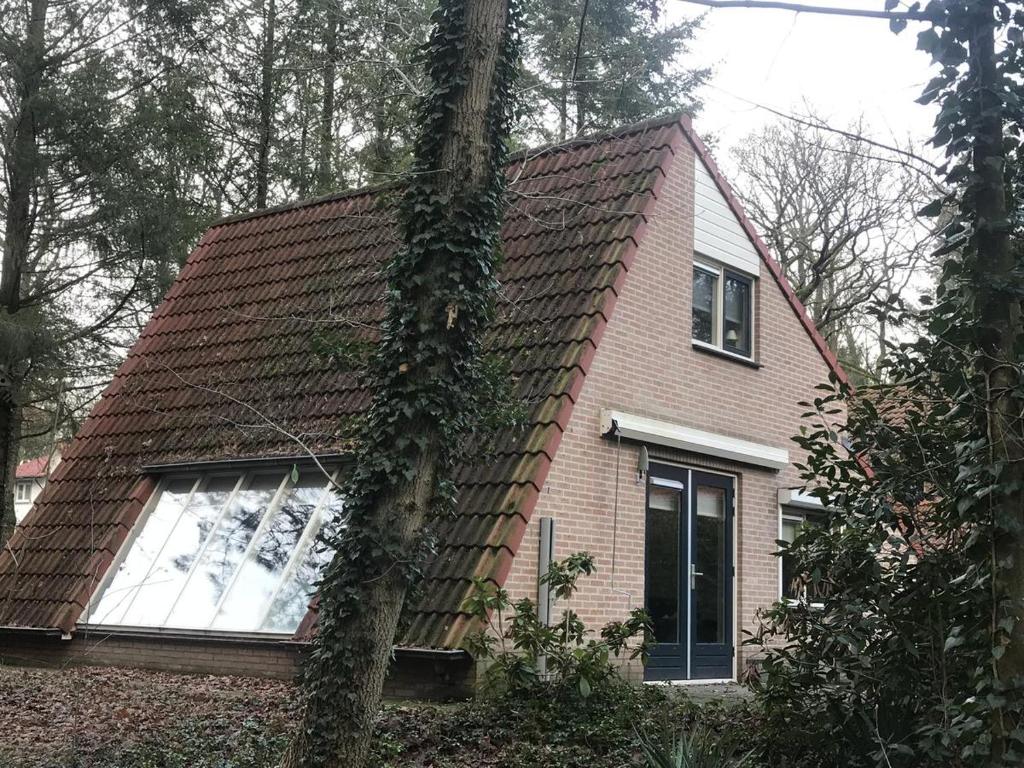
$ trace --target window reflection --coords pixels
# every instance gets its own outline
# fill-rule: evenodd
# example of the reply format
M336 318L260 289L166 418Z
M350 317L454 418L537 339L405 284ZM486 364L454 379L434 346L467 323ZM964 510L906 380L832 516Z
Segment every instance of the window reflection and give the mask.
M717 276L703 269L695 267L693 271L693 294L692 311L693 319L692 338L711 344L715 342L715 330L714 323L717 292Z
M248 481L245 488L237 492L211 534L200 558L189 577L187 585L176 602L168 620L168 625L184 627L204 627L209 625L236 569L240 564L251 540L283 480L280 475L256 475Z
M154 563L163 551L188 501L196 482L194 478L175 480L169 483L143 529L118 569L111 587L107 589L90 620L101 623L124 623L128 612L142 588L149 596L164 577L154 573L154 578L147 579L153 570ZM149 599L143 599L140 606L145 606Z
M649 491L646 526L645 561L645 607L651 617L655 638L658 643L678 643L679 639L680 508L680 490L652 486Z
M165 481L139 531L88 620L93 623L138 626L286 632L293 632L304 615L311 592L329 555L314 544L325 522L339 518L343 503L320 470L302 473L294 480L281 471L249 474L194 476Z
M222 605L214 622L214 629L257 629L267 602L271 599L283 572L293 555L313 513L326 493L321 483L312 475L289 488L247 557L238 575L239 588L234 589Z
M727 273L724 284L724 329L723 342L726 349L745 355L749 355L751 351L750 335L751 331L750 313L751 303L751 286L749 281Z
M265 631L293 631L305 614L318 580L333 555L320 536L310 536L295 558L293 572L283 580L281 588L269 608L261 629ZM316 527L321 533L334 532L336 527L343 528L342 512L343 506L341 497L334 490L328 490L324 505L318 513L319 518Z
M694 567L696 572L694 582L695 622L695 637L697 643L724 643L726 597L724 593L726 556L725 515L725 492L723 488L699 486L697 490L697 508L694 553Z

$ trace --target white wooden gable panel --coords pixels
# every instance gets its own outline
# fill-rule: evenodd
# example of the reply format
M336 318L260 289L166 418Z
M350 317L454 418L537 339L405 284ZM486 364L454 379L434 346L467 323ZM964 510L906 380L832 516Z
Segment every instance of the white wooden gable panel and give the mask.
M699 156L695 152L695 177L694 236L695 250L705 256L752 275L759 275L761 262L757 252L729 207L727 202Z

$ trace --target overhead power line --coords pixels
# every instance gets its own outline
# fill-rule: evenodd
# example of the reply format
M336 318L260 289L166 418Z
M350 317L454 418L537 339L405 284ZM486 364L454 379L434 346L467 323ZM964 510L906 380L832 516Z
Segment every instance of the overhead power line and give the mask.
M716 8L737 8L786 10L802 13L806 13L886 19L884 20L922 21L926 22L935 20L933 16L922 11L893 11L862 9L853 9L825 6L820 6L770 0L681 0L684 2Z

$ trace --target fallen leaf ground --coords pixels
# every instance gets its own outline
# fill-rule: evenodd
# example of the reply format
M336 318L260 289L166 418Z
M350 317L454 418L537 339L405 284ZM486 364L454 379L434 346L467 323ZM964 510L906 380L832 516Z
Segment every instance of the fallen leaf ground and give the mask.
M121 766L175 766L174 751L179 748L182 758L189 757L191 743L198 739L208 744L209 766L247 765L232 761L232 752L254 757L275 752L291 721L294 707L293 686L284 682L223 677L179 675L123 669L81 667L58 670L0 667L0 764L6 768ZM170 756L165 761L147 757L163 742ZM121 759L135 762L112 762Z
M79 667L58 670L0 667L0 768L275 768L297 714L295 687L290 683L230 677L180 675L125 669ZM635 768L641 765L635 729L670 735L700 719L718 730L749 730L752 714L744 704L727 708L705 705L700 708L659 688L622 686L591 697L586 703L541 699L491 698L449 705L388 704L382 713L375 738L372 766L383 768Z

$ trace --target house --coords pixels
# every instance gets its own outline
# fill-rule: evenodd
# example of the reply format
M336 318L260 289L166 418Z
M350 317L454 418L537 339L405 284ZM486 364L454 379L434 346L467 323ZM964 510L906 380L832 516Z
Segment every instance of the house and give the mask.
M587 549L600 570L584 584L573 605L593 627L643 604L652 613L658 644L646 669L629 673L650 680L729 680L743 669L742 629L751 627L757 609L779 599L782 581L776 543L785 520L800 505L793 436L816 384L843 373L685 118L672 117L515 155L508 166L511 202L502 231L505 255L498 311L486 347L506 359L528 414L524 430L508 435L495 456L458 468L459 514L441 524L439 548L398 640L388 692L411 697L462 694L474 684L474 666L462 645L477 625L462 609L476 576L504 585L516 597L546 598L537 578L548 559ZM324 556L314 544L317 532L343 513L329 482L345 472L345 448L369 394L354 360L325 359L323 333L365 343L383 315L381 266L397 246L394 189L367 189L225 219L207 231L70 447L62 464L0 559L0 659L36 663L92 662L203 672L290 676L315 619L306 606Z
M61 458L60 447L55 447L52 453L42 455L19 463L16 468L15 496L14 503L16 520L20 523L28 513L41 492L46 485L50 475L60 462Z

